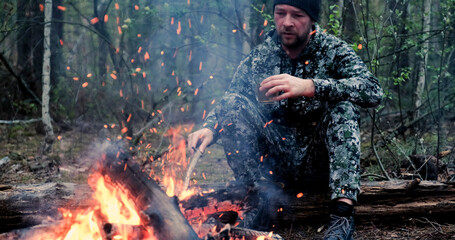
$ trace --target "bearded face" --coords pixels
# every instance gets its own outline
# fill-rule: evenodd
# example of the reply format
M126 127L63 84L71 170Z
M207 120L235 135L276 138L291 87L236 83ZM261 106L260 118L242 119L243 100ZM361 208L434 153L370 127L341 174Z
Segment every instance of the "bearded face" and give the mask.
M281 42L285 50L303 49L308 42L310 38L310 33L312 29L314 22L308 14L304 11L298 8L288 5L283 4L279 4L275 6L274 17L278 33L281 39Z

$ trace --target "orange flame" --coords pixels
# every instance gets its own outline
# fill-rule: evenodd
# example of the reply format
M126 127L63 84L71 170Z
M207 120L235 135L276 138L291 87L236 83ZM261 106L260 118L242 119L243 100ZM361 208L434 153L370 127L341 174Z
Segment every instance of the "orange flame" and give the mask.
M131 225L141 225L141 220L139 215L135 209L135 204L128 195L129 195L121 190L116 188L109 184L110 183L104 179L99 173L92 174L89 184L92 180L91 187L95 189L94 195L95 199L99 200L100 208L101 212L106 216L109 223L115 223Z
M102 239L104 235L103 227L106 222L118 225L111 239L136 239L140 233L143 239L154 240L158 239L153 235L153 229L142 222L136 206L129 193L121 186L112 183L108 177L98 172L91 174L88 179L89 186L94 190L93 197L95 205L87 209L80 209L73 212L66 209L58 209L62 213L63 219L60 230L54 233L55 239L70 240L97 239ZM139 230L142 232L134 231L133 227L142 225L146 228ZM40 236L33 236L33 239L41 239Z

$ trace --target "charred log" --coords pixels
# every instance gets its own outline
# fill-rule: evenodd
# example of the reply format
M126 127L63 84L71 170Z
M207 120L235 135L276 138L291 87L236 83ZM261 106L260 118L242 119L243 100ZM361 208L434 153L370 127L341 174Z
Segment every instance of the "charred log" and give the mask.
M88 206L92 191L87 184L61 183L45 183L43 184L19 185L14 186L4 185L0 188L0 233L7 232L16 229L26 228L46 222L51 218L58 215L58 208L74 209L80 207Z
M117 152L111 152L106 155L105 161L103 161L104 165L101 169L101 173L110 177L112 181L126 188L131 195L139 209L141 209L149 225L153 227L155 234L159 239L168 240L199 239L197 235L184 217L179 208L176 199L168 197L166 194L156 182L141 171L139 165L128 161L128 156L119 149Z

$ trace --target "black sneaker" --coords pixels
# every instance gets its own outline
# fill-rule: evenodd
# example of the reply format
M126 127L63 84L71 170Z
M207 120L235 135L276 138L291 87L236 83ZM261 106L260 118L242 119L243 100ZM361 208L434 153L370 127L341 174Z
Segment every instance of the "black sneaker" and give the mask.
M355 230L354 222L354 218L353 216L349 217L343 217L337 216L332 214L331 216L330 214L331 220L331 221L327 230L324 235L323 239L326 240L352 240L353 238L352 236Z

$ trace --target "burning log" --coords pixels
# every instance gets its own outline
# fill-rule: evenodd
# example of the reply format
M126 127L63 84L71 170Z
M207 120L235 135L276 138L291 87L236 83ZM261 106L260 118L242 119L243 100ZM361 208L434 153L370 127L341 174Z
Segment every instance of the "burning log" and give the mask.
M117 153L107 153L101 172L101 174L109 176L112 182L125 187L129 192L137 206L142 210L143 216L148 224L153 227L155 236L159 239L168 240L199 239L197 235L182 214L180 210L176 199L168 197L166 194L155 181L151 179L140 170L139 165L128 162L128 156L119 150Z
M34 239L61 239L61 236L65 236L68 231L72 228L68 222L62 221L53 221L55 222L44 224L40 224L32 227L21 229L17 229L4 234L0 234L0 239L5 240ZM136 226L107 223L103 225L103 229L99 234L101 239L115 239L115 236L121 236L120 231L128 228L131 232L129 240L140 240L144 239L142 233L144 230L142 226ZM78 234L78 239L84 238L79 235Z

